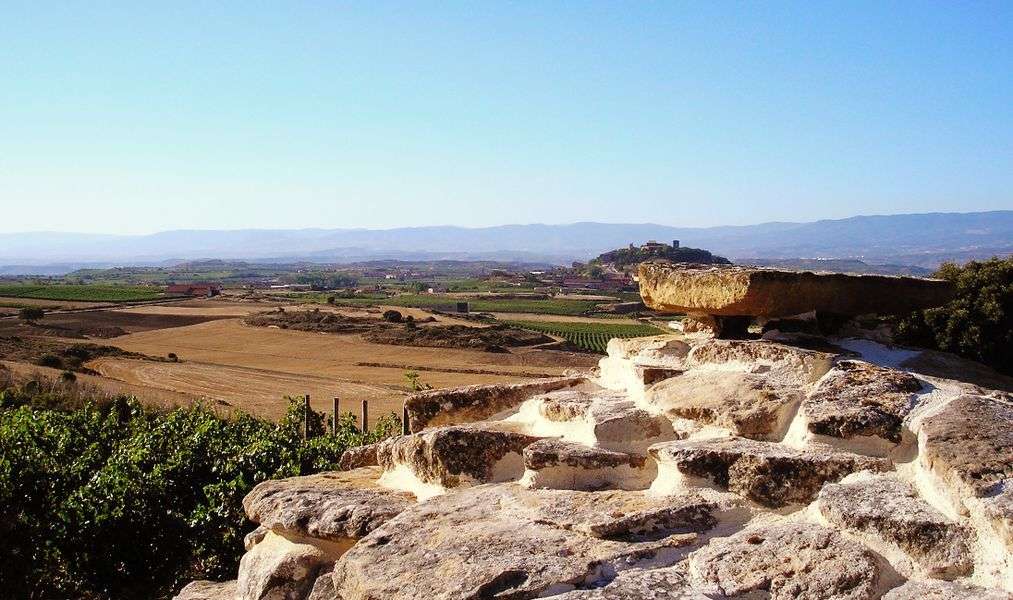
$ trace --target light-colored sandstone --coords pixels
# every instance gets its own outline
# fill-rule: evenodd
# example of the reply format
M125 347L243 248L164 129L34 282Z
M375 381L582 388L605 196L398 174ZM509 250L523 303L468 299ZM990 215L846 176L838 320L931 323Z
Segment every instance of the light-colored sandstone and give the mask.
M617 452L555 438L547 438L536 442L526 447L523 452L526 471L521 483L527 487L558 489L589 490L598 489L647 489L656 475L655 465L644 456Z
M322 567L338 558L338 553L332 553L314 544L290 540L274 532L269 532L263 539L244 555L241 561L236 586L236 600L303 600L312 588Z
M872 313L887 314L902 314L918 309L935 307L946 303L953 295L953 285L946 281L906 277L800 272L730 266L693 266L659 263L642 263L639 269L640 290L646 305L655 310L703 315L781 317L798 315L812 311L849 315Z
M924 387L918 379L905 372L879 367L862 361L844 360L836 364L820 383L816 390L803 405L808 430L813 434L845 439L860 437L876 437L894 444L901 442L902 424L915 405L916 395Z
M409 396L405 402L411 432L419 432L428 427L459 424L480 421L507 410L513 409L532 396L556 390L580 386L588 381L582 377L565 377L513 384L500 384L478 385L449 389L443 389L421 392Z
M248 518L264 527L284 534L338 542L354 541L364 536L415 502L410 494L379 487L376 482L381 473L378 467L368 467L351 471L329 472L314 475L269 481L259 484L243 501Z
M664 484L666 479L677 479L677 473L685 477L706 479L769 508L791 504L804 504L813 500L824 484L836 482L851 473L862 470L888 470L889 464L886 460L840 452L802 450L788 447L781 444L737 438L718 438L714 439L678 441L659 444L651 448L650 453L659 463L658 484ZM674 472L664 467L674 467Z
M826 485L819 494L817 504L819 512L830 524L850 531L873 535L898 548L909 556L915 564L915 574L946 579L969 575L973 568L973 554L971 550L974 534L966 527L949 519L920 498L913 487L895 476L848 477L843 483Z
M850 541L831 529L809 524L790 524L777 526L750 528L727 538L717 538L690 557L690 580L700 589L719 598L755 598L768 597L772 600L870 600L877 597L876 590L879 568L871 552L857 543Z
M221 582L205 581L193 581L185 586L172 600L234 600L236 597L236 581Z
M891 590L882 596L882 600L1013 600L1013 594L998 590L988 589L966 584L954 582L928 580L930 581L910 581Z
M419 504L363 539L336 564L334 575L336 590L344 600L374 600L396 598L454 599L527 598L556 594L591 585L619 569L632 568L642 561L676 560L687 540L682 534L708 530L715 522L710 504L695 496L655 497L636 492L581 492L550 490L526 490L516 485L500 485L468 488Z

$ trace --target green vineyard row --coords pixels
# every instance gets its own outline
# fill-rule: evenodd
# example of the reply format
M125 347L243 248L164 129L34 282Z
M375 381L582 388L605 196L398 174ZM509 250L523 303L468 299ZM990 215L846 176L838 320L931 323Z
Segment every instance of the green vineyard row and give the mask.
M604 354L609 340L613 338L630 338L657 335L665 332L654 325L642 324L618 324L583 322L561 322L512 320L503 322L515 327L539 332L563 338L582 349L598 353Z

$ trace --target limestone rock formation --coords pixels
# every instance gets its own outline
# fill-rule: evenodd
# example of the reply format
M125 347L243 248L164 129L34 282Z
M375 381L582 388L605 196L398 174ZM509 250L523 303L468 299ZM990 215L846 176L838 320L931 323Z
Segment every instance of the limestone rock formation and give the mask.
M861 361L844 360L837 363L804 405L808 430L814 434L842 438L851 438L860 436L877 437L895 444L901 441L902 422L913 408L917 393L924 387L918 379L908 373L880 367Z
M390 598L476 599L489 598L530 598L549 595L591 585L628 563L662 556L696 539L682 534L705 531L715 524L711 505L697 496L653 497L637 492L580 492L549 490L526 490L514 484L471 488L432 499L415 507L363 539L337 563L334 573L335 587L342 600L375 600ZM643 537L648 541L628 541Z
M262 482L244 500L244 507L249 519L260 524L264 528L287 535L307 537L337 542L359 539L415 502L410 494L379 487L375 482L382 473L377 467L322 474Z
M209 581L193 581L185 586L172 600L233 600L236 596L236 581L230 581L221 583Z
M833 530L812 524L788 524L776 526L749 528L730 537L715 540L691 556L689 566L691 579L700 589L723 598L750 597L753 593L767 591L771 600L865 600L876 598L876 587L880 569L871 552L858 543L848 540Z
M670 467L682 475L710 480L719 485L765 506L774 507L811 502L824 484L836 482L854 472L862 470L884 471L890 466L885 460L843 452L803 450L788 447L781 444L737 438L718 438L664 443L651 447L651 455L659 464L659 477L664 474L675 476Z
M578 386L586 382L584 377L563 377L516 384L501 384L479 385L450 389L441 389L417 393L410 396L405 401L410 431L418 432L430 426L467 423L488 418L500 412L514 408L526 399L541 393Z
M894 476L869 476L825 486L819 494L817 505L822 516L831 524L850 531L871 534L898 548L912 558L918 570L932 577L951 579L969 574L973 568L973 555L971 549L974 536L970 529L951 520L920 498L912 485Z
M409 403L413 433L349 452L340 463L349 470L269 482L256 486L243 505L258 525L246 538L247 550L235 582L195 582L180 592L179 600L434 600L558 598L562 600L781 599L830 600L1011 598L1013 575L1013 395L986 385L939 376L976 373L973 369L911 373L919 352L856 339L778 336L778 340L723 341L698 333L612 341L595 374L512 386L483 386L423 393ZM813 288L799 286L798 295L813 297Z
M734 266L698 266L658 263L642 263L639 269L640 290L646 305L655 310L703 315L781 317L797 315L813 311L845 315L859 315L868 313L901 314L914 310L939 306L950 300L953 294L952 284L946 281L908 277L802 272Z

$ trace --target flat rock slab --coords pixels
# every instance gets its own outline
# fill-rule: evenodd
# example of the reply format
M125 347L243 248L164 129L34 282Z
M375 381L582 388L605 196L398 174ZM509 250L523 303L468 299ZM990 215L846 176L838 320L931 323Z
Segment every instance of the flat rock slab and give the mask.
M617 570L617 566L632 567L640 561L660 561L676 547L693 542L693 532L705 530L714 524L711 505L694 495L656 497L634 492L580 492L549 490L526 490L514 484L496 484L465 489L419 504L363 539L336 563L334 574L335 589L342 600L375 600L395 598L455 599L528 598L557 594L591 585ZM621 541L643 535L648 541L637 543Z
M409 396L405 402L411 432L419 432L427 427L468 423L484 420L498 413L512 409L533 396L551 391L578 386L588 381L582 377L563 377L512 384L492 384L426 391Z
M303 600L312 589L321 571L338 558L339 551L307 543L295 542L271 531L241 558L236 586L236 600L259 600L266 599Z
M812 350L765 340L728 340L712 339L692 347L686 361L686 367L698 367L706 365L739 365L753 372L763 372L783 383L794 383L800 385L806 385L814 383L830 370L837 353Z
M606 390L590 392L575 390L562 390L534 397L525 403L511 421L524 425L526 430L540 436L555 436L590 446L631 453L644 453L651 444L677 438L678 434L674 430L670 421L661 415L651 413L641 408L623 394Z
M237 591L236 581L218 582L200 580L188 583L172 600L235 600Z
M551 467L565 466L580 469L598 469L624 467L643 468L646 462L646 456L623 453L589 446L556 438L546 438L533 443L523 449L524 462L526 469L539 470Z
M983 396L964 395L952 400L940 411L924 419L917 431L920 449L919 460L947 485L957 510L963 513L966 509L962 502L963 498L992 496L998 486L1008 485L1013 476L1013 406L1005 401Z
M409 494L378 487L376 481L381 473L378 467L368 467L351 471L331 472L264 482L256 486L244 499L243 505L248 517L263 527L290 535L338 542L361 538L414 503L414 498Z
M876 597L875 588L880 570L871 552L863 546L847 539L832 529L810 524L788 524L747 529L729 537L712 540L708 545L691 555L689 569L691 582L698 588L716 598L753 598L768 597L772 600L870 600Z
M913 310L940 306L949 301L954 293L952 285L947 281L906 277L802 272L740 267L694 266L657 263L642 263L639 268L640 291L646 305L652 309L667 312L722 316L785 317L815 311L842 315L881 314L903 314Z
M901 441L902 423L915 405L916 393L922 390L923 386L919 380L907 372L881 367L860 361L844 360L836 364L820 383L816 390L803 405L808 430L813 434L845 439L861 436L868 437L877 437L895 444Z
M736 435L753 439L767 439L778 438L786 428L790 417L805 395L804 389L797 386L780 385L764 374L710 370L691 370L680 376L668 379L653 386L646 392L644 401L648 406L672 419L681 418L724 428Z
M668 568L652 569L631 569L621 572L611 581L602 587L592 589L578 590L555 596L554 600L712 600L712 596L707 596L691 587L684 568L677 566Z
M873 534L899 548L912 558L925 576L948 579L970 574L974 567L971 546L974 540L973 532L948 518L921 499L911 485L891 475L849 478L842 483L826 485L818 495L817 508L830 524L852 531Z
M961 583L945 581L911 581L891 590L882 596L882 600L1013 600L1013 594L999 590L983 588Z
M863 470L882 471L889 469L891 463L882 459L841 452L802 450L775 443L736 438L714 438L716 439L677 441L654 445L649 452L661 466L672 465L683 475L708 479L742 496L767 507L779 507L790 504L807 504L813 500L824 484L836 482L854 472ZM666 475L659 468L659 479Z
M400 466L406 467L422 482L452 488L464 485L518 479L523 473L523 462L521 454L524 448L539 438L509 430L511 424L501 422L439 427L411 435L392 438L381 443L377 450L378 461L385 471L392 471Z

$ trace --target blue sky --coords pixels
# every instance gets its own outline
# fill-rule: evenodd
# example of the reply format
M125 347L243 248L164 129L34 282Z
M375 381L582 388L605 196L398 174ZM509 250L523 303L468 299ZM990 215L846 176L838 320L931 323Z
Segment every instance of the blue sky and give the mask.
M443 224L478 226L508 223L598 221L704 226L910 212L1013 209L1013 2L656 3L534 2L517 3L255 2L220 3L0 2L0 231L44 230L133 233L179 228L372 227Z

